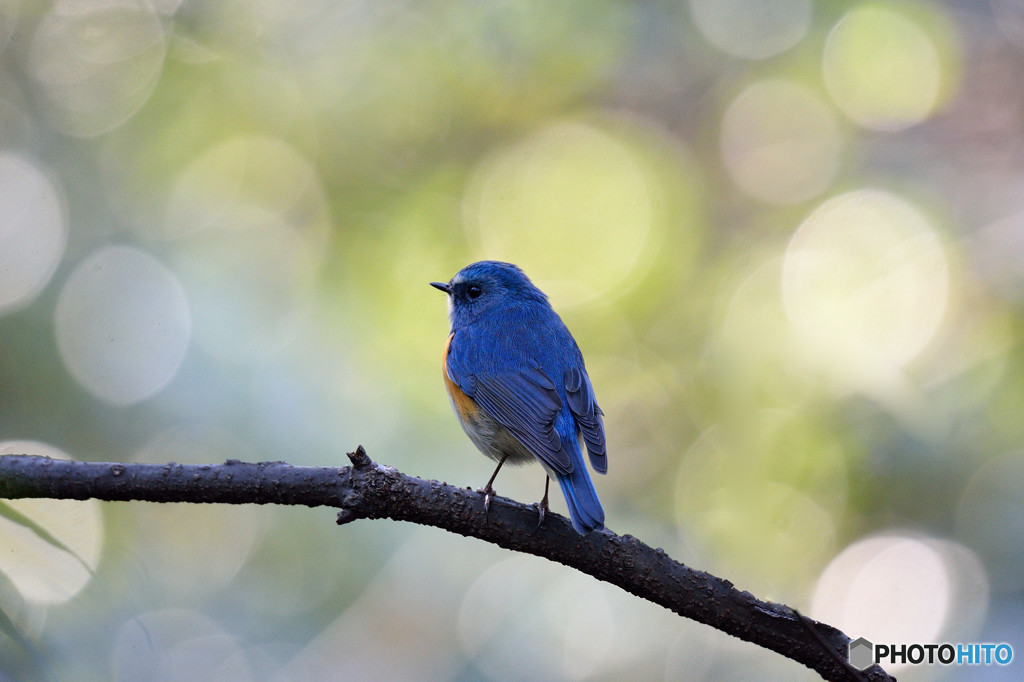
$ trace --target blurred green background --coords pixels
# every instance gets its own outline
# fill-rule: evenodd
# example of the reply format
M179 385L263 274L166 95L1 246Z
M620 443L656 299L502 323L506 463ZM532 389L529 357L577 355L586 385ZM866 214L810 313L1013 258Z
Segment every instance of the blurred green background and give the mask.
M686 2L522 2L67 0L0 2L0 450L89 460L214 463L231 458L336 466L360 442L376 460L415 475L477 488L491 472L451 416L439 371L447 324L444 297L427 285L482 257L516 262L546 291L581 345L606 418L611 471L596 481L612 531L634 534L687 563L876 642L1006 642L1024 650L1024 0L847 3L804 0L690 0ZM414 525L366 521L337 529L331 510L15 500L0 505L0 677L90 680L521 679L813 679L802 667L554 564ZM895 669L901 679L1020 679L1020 662L1007 667ZM541 469L504 470L497 492L530 503L542 494Z

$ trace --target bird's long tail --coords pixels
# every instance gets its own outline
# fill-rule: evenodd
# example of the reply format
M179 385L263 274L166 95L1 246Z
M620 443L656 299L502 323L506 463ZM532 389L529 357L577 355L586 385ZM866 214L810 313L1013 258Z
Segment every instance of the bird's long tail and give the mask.
M580 456L575 463L573 471L567 475L558 474L557 478L567 503L572 523L575 529L582 534L604 527L604 511L598 497L583 460Z

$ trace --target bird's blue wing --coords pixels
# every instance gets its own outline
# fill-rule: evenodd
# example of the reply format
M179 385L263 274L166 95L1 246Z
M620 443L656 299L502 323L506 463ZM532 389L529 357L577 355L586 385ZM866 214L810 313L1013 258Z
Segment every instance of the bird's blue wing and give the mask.
M564 377L567 402L581 432L586 446L591 464L596 471L603 474L607 472L607 456L602 412L596 401L593 389L586 371L582 367L574 366L567 370Z
M562 407L562 401L552 379L538 366L532 365L499 372L483 366L475 366L471 355L465 353L458 332L452 340L447 361L448 376L490 416L515 436L524 446L553 471L565 475L573 471L572 461L555 427L555 420Z

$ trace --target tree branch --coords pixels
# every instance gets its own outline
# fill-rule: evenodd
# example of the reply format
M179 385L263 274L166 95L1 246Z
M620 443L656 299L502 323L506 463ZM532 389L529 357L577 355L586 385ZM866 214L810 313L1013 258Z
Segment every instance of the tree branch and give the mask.
M361 446L349 456L353 466L341 468L291 466L283 462L244 463L233 459L219 465L203 465L78 462L23 455L0 456L0 498L37 498L244 504L278 504L339 507L338 523L385 518L433 526L562 563L667 608L676 613L771 650L811 668L828 680L893 680L878 665L858 673L846 662L849 638L835 627L811 620L787 606L761 600L734 587L731 582L685 566L631 536L602 531L580 536L565 518L549 512L541 528L537 528L537 507L494 496L485 514L482 495L472 490L412 477L372 461Z

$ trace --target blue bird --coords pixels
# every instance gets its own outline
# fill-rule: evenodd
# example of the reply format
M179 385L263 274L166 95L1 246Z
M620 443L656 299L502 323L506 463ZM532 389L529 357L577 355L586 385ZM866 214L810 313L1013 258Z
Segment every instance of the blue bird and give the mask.
M597 403L581 352L565 324L550 305L547 298L516 265L494 261L482 261L466 266L447 283L431 282L434 287L448 294L451 330L443 351L443 376L453 408L465 432L479 450L499 464L483 489L486 508L493 493L492 484L503 463L520 464L538 460L548 474L540 507L541 523L548 505L548 483L555 478L565 497L573 526L581 534L604 527L604 512L582 456L581 439L585 443L592 468L603 475L608 470L602 412Z

